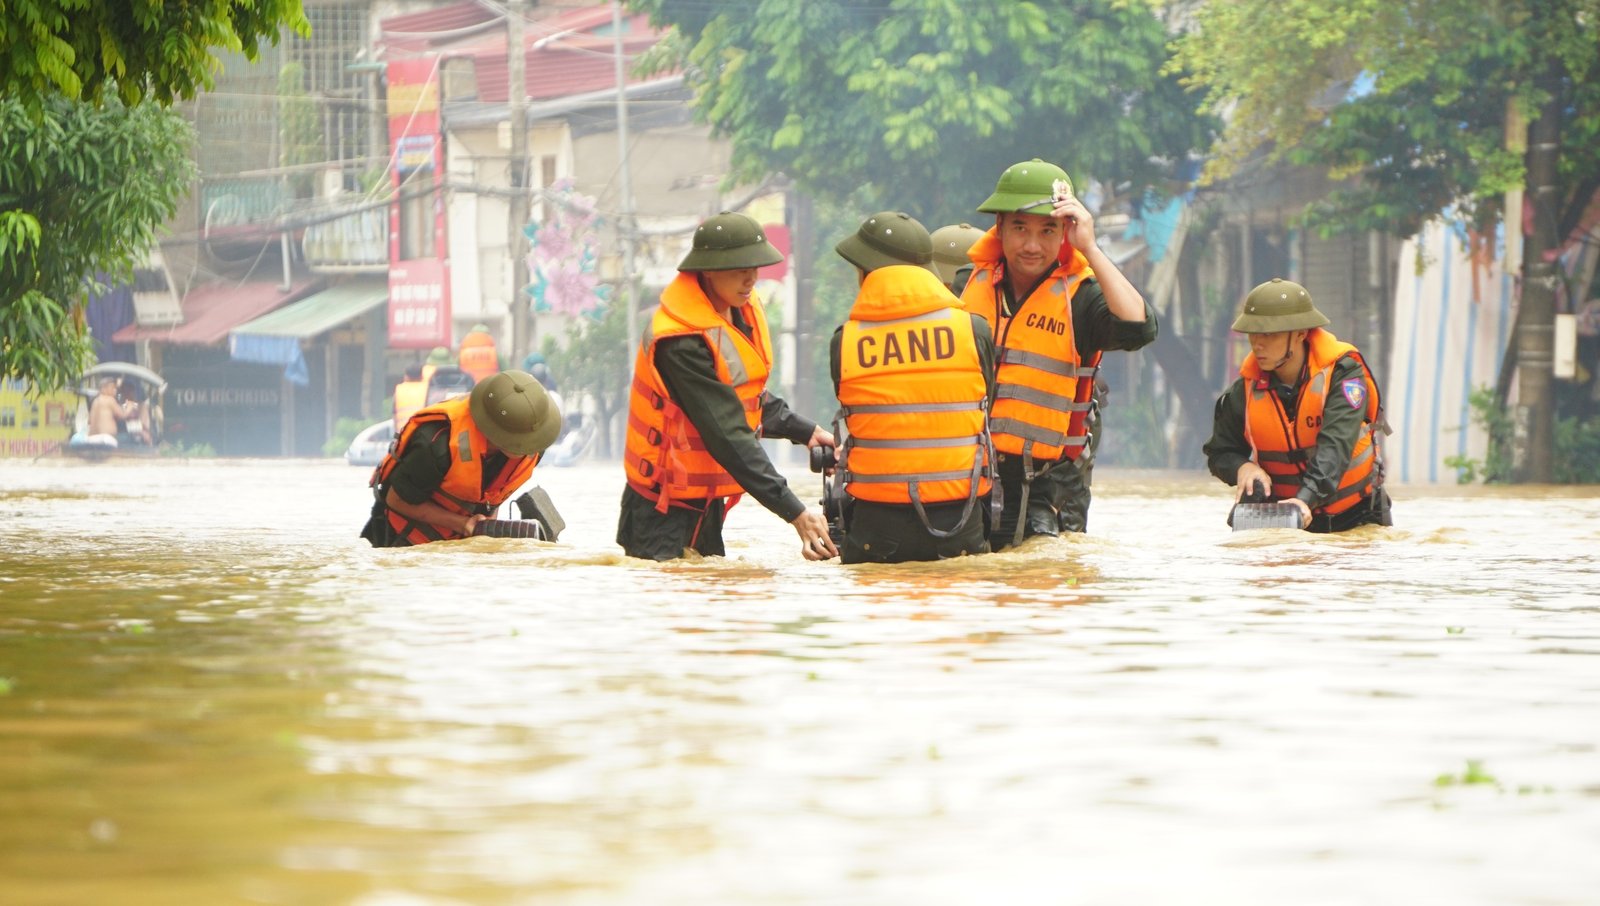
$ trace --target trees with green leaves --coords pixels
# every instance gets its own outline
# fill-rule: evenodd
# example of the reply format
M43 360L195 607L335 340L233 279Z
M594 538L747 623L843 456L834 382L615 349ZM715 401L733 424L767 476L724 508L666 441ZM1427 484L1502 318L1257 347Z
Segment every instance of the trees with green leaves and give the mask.
M1190 69L1189 83L1205 91L1208 107L1231 115L1207 175L1223 178L1254 155L1324 168L1334 178L1356 177L1310 212L1309 222L1325 230L1374 229L1405 236L1451 205L1484 228L1503 218L1505 192L1522 189L1524 253L1516 344L1508 353L1518 362L1517 476L1547 482L1554 475L1550 329L1558 271L1550 255L1571 232L1600 183L1600 0L1510 0L1488 4L1470 0L1220 0L1197 5L1191 30L1177 42L1174 65Z
M147 97L165 105L209 89L219 64L214 53L222 50L241 53L253 61L263 40L276 46L284 27L309 35L301 0L189 0L179 3L144 0L101 2L97 0L9 0L0 7L0 96L19 98L36 107L36 100L53 96L98 101L109 92L129 105Z
M133 263L148 249L154 228L172 216L192 177L191 129L182 118L150 103L128 107L113 99L98 107L59 98L48 99L35 111L11 98L0 99L0 133L8 137L0 146L0 378L21 378L44 390L61 387L76 379L89 358L90 344L82 314L88 278L100 272L109 281L129 280Z
M702 0L630 0L629 6L648 12L656 24L676 26L676 37L662 45L655 67L685 66L699 115L733 143L731 178L749 185L779 171L822 199L842 200L853 195L868 204L905 210L933 225L969 219L1005 166L1034 156L1057 162L1079 181L1087 177L1136 190L1159 183L1208 138L1208 121L1196 114L1197 99L1183 90L1176 76L1163 74L1168 30L1146 3L1099 0L987 4L980 12L963 0L738 0L710 5Z
M25 379L42 389L58 387L75 378L87 361L90 346L82 313L90 278L98 273L124 279L152 240L154 228L172 216L192 177L190 127L164 106L210 87L218 64L214 51L231 50L253 60L262 41L276 44L284 27L309 33L300 0L192 0L182 3L135 0L124 4L83 0L0 0L0 207L0 377Z
M601 309L598 317L575 318L569 326L565 348L559 346L553 337L546 338L543 350L568 407L577 407L586 396L594 408L600 443L599 456L610 458L610 424L613 416L626 410L633 360L628 344L626 305L611 301Z

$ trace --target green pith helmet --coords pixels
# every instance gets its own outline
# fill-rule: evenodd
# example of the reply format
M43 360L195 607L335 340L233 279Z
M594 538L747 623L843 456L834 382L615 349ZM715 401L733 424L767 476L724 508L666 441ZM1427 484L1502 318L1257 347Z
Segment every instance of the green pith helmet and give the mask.
M929 233L921 223L903 212L886 211L875 214L863 221L856 233L836 244L836 252L852 264L869 272L882 267L898 265L928 266L932 260L933 248Z
M455 364L455 358L447 347L439 346L433 348L428 355L424 364L437 366L444 365L451 365Z
M1247 295L1240 313L1232 325L1232 330L1243 333L1272 333L1320 327L1330 324L1330 320L1314 307L1311 295L1299 284L1279 278L1274 278L1257 286Z
M932 267L944 283L949 284L953 279L958 269L971 263L967 253L971 246L984 235L985 231L965 223L941 227L932 233L933 253Z
M705 220L695 231L692 249L678 265L678 271L707 271L730 270L770 265L782 262L783 256L766 239L761 225L748 215L732 212L722 212Z
M1001 174L993 193L978 207L977 211L994 213L1015 212L1035 214L1050 214L1053 207L1053 200L1058 194L1071 195L1073 191L1071 182L1064 170L1053 164L1035 158L1009 167Z
M469 403L470 414L479 430L492 445L510 455L531 456L541 453L555 441L562 423L561 413L542 385L529 374L519 371L502 371L473 386Z

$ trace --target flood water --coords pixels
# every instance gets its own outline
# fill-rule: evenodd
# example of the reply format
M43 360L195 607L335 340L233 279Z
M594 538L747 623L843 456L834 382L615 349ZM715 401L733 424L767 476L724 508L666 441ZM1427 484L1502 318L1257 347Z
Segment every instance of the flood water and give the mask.
M659 564L624 559L613 542L620 466L537 471L569 525L559 544L487 539L377 552L355 537L370 504L365 471L339 462L203 460L97 464L0 460L0 904L24 904L1012 904L1592 904L1600 902L1600 500L1595 489L1395 489L1397 526L1330 537L1275 530L1231 536L1223 521L1228 490L1206 477L1100 472L1087 536L1032 541L1016 552L935 564L846 567L802 561L793 531L749 501L730 516L729 558ZM803 498L817 498L815 477L793 474Z

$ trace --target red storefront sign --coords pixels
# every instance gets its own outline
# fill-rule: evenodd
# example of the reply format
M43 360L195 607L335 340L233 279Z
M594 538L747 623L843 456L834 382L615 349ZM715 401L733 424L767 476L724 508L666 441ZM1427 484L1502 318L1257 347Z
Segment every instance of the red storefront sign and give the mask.
M398 199L390 208L389 259L388 345L392 348L429 348L450 345L452 337L448 249L444 197L444 147L440 130L439 60L434 56L390 61L388 65L388 109L393 183Z

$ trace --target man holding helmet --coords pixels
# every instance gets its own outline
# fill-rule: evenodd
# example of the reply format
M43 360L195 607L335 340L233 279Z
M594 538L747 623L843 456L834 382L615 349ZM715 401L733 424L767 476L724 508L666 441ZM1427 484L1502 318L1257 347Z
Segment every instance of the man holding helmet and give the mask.
M563 418L540 384L526 373L506 370L475 385L469 395L457 396L420 409L408 420L392 448L374 472L371 482L376 498L370 520L360 535L376 547L399 547L467 537L527 480L542 453L556 438Z
M1376 381L1359 350L1324 329L1330 320L1314 307L1311 295L1298 283L1276 278L1255 287L1247 296L1232 329L1248 335L1251 350L1240 366L1240 378L1217 400L1213 436L1203 447L1211 473L1236 488L1235 499L1260 496L1294 503L1301 512L1301 527L1314 532L1339 532L1364 524L1391 525L1390 500L1382 487L1383 467L1379 432L1387 433Z
M967 253L975 268L961 296L968 310L989 321L999 352L996 396L990 423L1004 495L1004 513L990 541L996 550L1032 535L1085 530L1090 496L1088 481L1095 377L1103 350L1137 350L1156 339L1156 313L1096 243L1092 215L1074 195L1068 175L1056 165L1035 159L1009 166L978 210L996 214L996 226L975 242Z
M721 212L697 226L691 250L680 263L678 276L665 288L636 354L624 458L626 478L616 539L628 556L657 560L677 559L689 548L703 555L724 555L722 528L729 503L746 493L797 530L805 559L822 560L838 555L821 511L805 507L772 465L759 441L762 436L785 438L796 444L833 447L833 435L791 411L785 402L765 390L772 363L771 339L761 300L754 291L758 268L783 260L754 219L742 213Z

